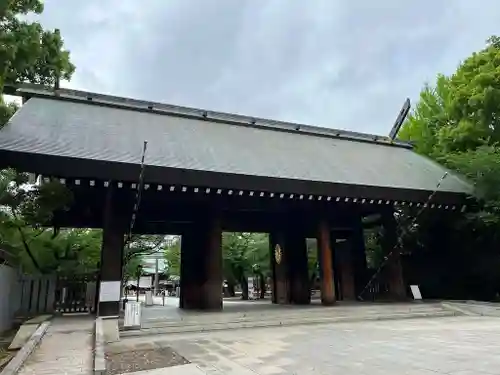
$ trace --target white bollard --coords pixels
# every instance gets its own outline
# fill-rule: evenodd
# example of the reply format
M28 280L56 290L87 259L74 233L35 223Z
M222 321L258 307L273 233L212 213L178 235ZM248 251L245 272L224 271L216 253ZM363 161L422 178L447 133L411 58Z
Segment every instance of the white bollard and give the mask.
M129 300L126 304L125 309L124 323L124 327L129 329L134 328L140 328L141 324L141 303L139 302Z
M145 305L148 306L152 306L153 304L153 298L152 291L149 290L145 292Z

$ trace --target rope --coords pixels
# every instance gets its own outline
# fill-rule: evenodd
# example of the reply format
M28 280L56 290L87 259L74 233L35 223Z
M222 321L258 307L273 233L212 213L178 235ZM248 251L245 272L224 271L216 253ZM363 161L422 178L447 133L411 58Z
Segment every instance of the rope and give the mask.
M402 241L408 232L404 227L402 229L396 243L389 253L385 256L383 262L379 266L376 272L372 276L369 281L365 286L358 296L358 300L363 300L362 296L368 288L369 288L385 266L389 261L391 256L394 254L397 249L402 247L403 243ZM425 203L413 218L413 219L408 226L408 228L414 227L413 226L421 214L428 208L429 204L432 199L436 194L445 178L449 175L446 171L438 182L435 188L428 197ZM401 223L397 229L397 230L401 228Z

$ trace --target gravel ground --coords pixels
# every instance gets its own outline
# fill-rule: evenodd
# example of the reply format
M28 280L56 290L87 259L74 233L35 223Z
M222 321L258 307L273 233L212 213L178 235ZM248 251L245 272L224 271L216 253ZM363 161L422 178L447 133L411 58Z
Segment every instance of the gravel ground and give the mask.
M106 362L107 374L111 375L125 373L168 367L191 363L187 360L168 347L161 348L142 350L127 351L119 353L106 352Z

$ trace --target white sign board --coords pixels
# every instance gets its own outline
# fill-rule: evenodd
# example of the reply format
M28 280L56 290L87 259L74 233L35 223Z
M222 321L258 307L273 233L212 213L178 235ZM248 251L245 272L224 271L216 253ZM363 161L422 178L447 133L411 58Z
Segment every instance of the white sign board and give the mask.
M141 306L140 302L128 301L125 307L124 326L128 328L135 327L140 327L141 323Z
M417 300L422 300L421 291L420 293L419 286L417 285L410 285L410 288L414 299Z
M139 287L145 289L151 288L152 286L152 276L141 276L139 280ZM127 282L127 286L137 286L137 279L132 279Z
M111 302L120 301L121 289L121 281L103 281L100 283L99 300L101 302Z

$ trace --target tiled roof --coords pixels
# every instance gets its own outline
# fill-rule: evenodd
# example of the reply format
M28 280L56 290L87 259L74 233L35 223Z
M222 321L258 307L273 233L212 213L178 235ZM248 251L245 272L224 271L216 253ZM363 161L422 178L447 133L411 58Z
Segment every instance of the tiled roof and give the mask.
M143 141L148 140L146 164L152 166L250 176L277 178L305 181L433 191L446 170L442 166L412 151L411 147L403 143L391 144L387 138L293 124L274 122L241 116L216 113L118 98L67 91L58 96L36 92L0 132L0 150L93 160L136 164L140 162ZM472 187L460 177L450 173L440 186L439 192L472 193Z

